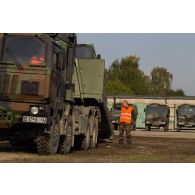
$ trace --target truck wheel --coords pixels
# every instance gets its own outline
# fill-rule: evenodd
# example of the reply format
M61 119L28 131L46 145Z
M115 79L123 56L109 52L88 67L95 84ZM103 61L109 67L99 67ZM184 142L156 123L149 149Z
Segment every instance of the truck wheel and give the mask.
M98 120L96 116L93 121L92 134L91 139L90 137L90 141L89 148L91 149L95 149L97 147L98 133Z
M151 131L151 126L149 125L145 125L145 130L147 131Z
M89 149L90 141L90 129L89 124L87 130L86 134L82 140L81 145L81 149L84 150L88 150Z
M177 125L177 132L180 132L181 130L181 126L179 125Z
M54 121L49 130L51 131L48 133L44 133L38 136L37 139L37 146L38 154L55 154L57 152L59 144L60 137L59 122L58 116L57 119Z
M72 121L71 117L69 117L65 125L67 127L65 127L67 130L66 136L61 136L60 139L60 143L59 152L62 154L66 154L70 153L72 145L73 135L74 137L73 133L73 130Z
M167 123L164 127L164 132L168 132L169 130L169 125Z

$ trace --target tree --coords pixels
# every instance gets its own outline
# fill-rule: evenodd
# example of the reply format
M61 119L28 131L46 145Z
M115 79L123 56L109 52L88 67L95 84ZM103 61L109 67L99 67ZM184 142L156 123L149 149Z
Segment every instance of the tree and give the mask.
M114 61L108 70L106 70L105 78L106 84L106 91L108 95L116 95L118 94L123 95L147 95L151 94L151 81L149 77L145 76L144 72L139 69L139 62L140 58L136 56L129 56L122 58L120 62L117 60Z
M140 58L136 56L130 56L125 57L120 60L115 60L109 68L105 70L105 87L107 95L139 95L162 96L185 96L184 90L180 89L176 90L176 91L172 89L172 85L173 75L165 68L161 67L157 67L153 68L151 72L151 76L146 76L142 70L140 70L139 65Z
M172 89L168 92L168 96L185 96L185 92L181 89L174 90Z
M126 84L122 83L122 81L118 79L114 79L116 80L108 80L106 86L106 88L107 94L112 95L133 95L133 92L130 87L129 88Z
M173 75L169 72L168 72L166 68L162 67L154 67L151 72L152 88L152 92L154 96L167 96L172 87L172 85Z

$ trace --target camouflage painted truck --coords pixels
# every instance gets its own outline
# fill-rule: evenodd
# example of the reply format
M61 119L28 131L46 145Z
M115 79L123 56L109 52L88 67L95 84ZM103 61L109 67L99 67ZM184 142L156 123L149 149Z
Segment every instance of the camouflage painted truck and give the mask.
M150 131L151 129L151 127L156 127L161 128L162 126L165 132L169 131L169 126L170 110L169 106L155 103L153 103L148 105L147 105L145 110L146 114L145 123L145 129L146 131Z
M176 111L177 121L177 131L181 131L182 127L184 130L185 128L190 129L195 128L195 105L185 104L183 104L178 106Z
M77 45L77 39L75 34L0 34L0 138L9 140L12 147L28 145L36 142L38 154L54 154L58 152L65 154L70 152L71 148L75 146L78 148L85 150L96 147L98 137L107 138L111 137L112 131L105 102L104 85L104 60L97 59L93 46L81 45Z

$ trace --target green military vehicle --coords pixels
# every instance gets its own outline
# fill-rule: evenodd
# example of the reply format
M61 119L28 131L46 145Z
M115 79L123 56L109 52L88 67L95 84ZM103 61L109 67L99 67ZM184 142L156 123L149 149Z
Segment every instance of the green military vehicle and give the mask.
M120 119L121 103L114 103L114 104L111 110L111 117L112 123L114 127L115 130L118 130L119 128ZM132 105L134 107L133 118L133 124L134 128L132 129L136 130L136 122L138 113L137 108L137 106L133 104L129 104Z
M71 33L61 34L55 34L0 34L0 138L9 140L12 147L20 145L31 144L35 142L37 146L37 150L39 154L54 154L58 151L64 154L69 153L72 147L76 146L85 150L96 147L98 136L104 138L109 138L112 133L111 125L109 121L105 102L104 85L104 60L97 59L93 45L78 45L76 35Z
M176 111L177 117L177 131L181 131L182 128L194 128L195 126L195 105L183 104L179 106L178 106Z
M148 105L147 105L145 110L146 114L145 125L145 129L146 131L150 131L151 129L151 127L159 127L157 128L163 127L165 132L169 130L169 123L170 109L167 105L155 104L150 104Z

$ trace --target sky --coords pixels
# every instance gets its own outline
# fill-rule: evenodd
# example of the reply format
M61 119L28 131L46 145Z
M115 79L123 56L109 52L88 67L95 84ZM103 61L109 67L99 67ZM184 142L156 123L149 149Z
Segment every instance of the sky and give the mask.
M146 75L150 75L150 73L153 67L158 66L167 68L167 70L173 74L173 83L172 85L173 89L183 89L187 95L191 96L195 96L195 34L188 34L190 33L182 34L174 33L170 34L160 33L153 34L141 33L136 34L132 33L121 33L123 34L115 33L89 33L91 34L84 33L80 33L82 34L77 34L78 38L78 43L93 43L95 47L97 54L101 54L102 58L104 58L106 63L106 67L109 67L114 60L130 55L135 55L141 58L140 61L140 69L144 71Z

